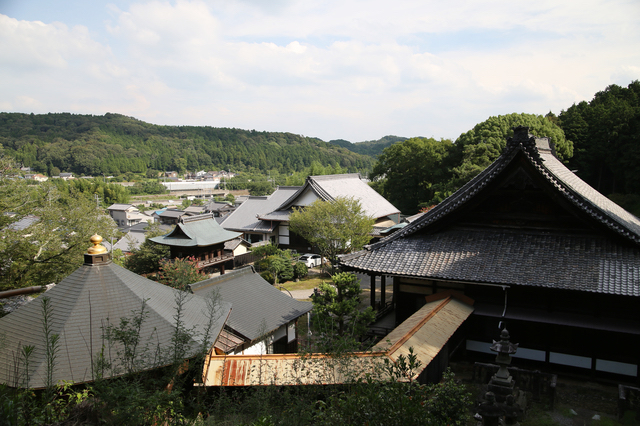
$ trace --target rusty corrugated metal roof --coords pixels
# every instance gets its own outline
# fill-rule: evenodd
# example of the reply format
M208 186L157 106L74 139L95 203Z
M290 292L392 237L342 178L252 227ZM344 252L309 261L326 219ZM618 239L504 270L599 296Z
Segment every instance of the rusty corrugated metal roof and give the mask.
M323 384L333 384L348 383L367 376L380 379L388 378L388 372L385 368L385 362L396 362L401 355L407 356L411 347L422 365L414 371L413 379L417 378L435 357L453 334L473 311L473 301L467 298L459 300L449 293L444 296L439 295L434 298L427 298L428 303L395 329L379 344L373 347L372 352L349 353L339 357L333 357L326 354L296 355L215 355L211 353L206 357L203 373L204 384L208 386L292 385Z

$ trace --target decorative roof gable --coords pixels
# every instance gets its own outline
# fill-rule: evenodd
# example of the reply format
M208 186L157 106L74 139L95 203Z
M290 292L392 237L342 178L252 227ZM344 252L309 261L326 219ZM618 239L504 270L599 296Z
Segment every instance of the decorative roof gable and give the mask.
M205 214L189 217L183 217L170 234L151 238L151 241L160 244L172 246L191 247L200 247L223 243L230 240L240 237L241 233L226 230L217 223L212 214Z
M612 294L640 296L640 220L600 194L572 173L556 158L547 138L537 138L528 134L528 128L519 126L498 159L464 186L437 206L402 229L356 253L343 256L340 263L347 268L375 273L467 282L524 285Z
M351 197L359 201L365 214L377 219L392 215L399 214L399 210L369 186L366 182L362 180L360 174L335 174L337 175L308 176L304 186L300 189L281 205L277 208L277 212L270 213L271 216L278 212L288 212L295 206L300 206L300 200L308 194L313 193L317 199L325 201L330 201L340 197ZM301 205L306 205L310 204L305 201ZM285 218L279 220L287 220L288 213Z

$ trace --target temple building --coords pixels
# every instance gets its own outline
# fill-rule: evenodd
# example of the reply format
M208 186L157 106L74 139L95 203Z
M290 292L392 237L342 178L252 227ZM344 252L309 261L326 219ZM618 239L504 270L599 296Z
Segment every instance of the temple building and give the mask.
M424 298L445 291L458 291L475 301L473 314L459 327L460 348L477 358L490 360L489 350L493 337L506 326L523 343L514 357L543 368L561 368L591 375L607 375L626 380L637 380L640 361L640 346L633 344L640 336L640 220L590 187L558 160L549 139L529 135L527 127L518 127L499 158L450 197L403 228L358 252L342 256L342 268L370 275L373 305L378 303L376 279L392 289L396 325L409 317L426 303Z
M212 272L217 270L222 274L228 269L233 268L234 251L225 249L225 243L241 237L242 233L230 231L222 228L215 220L213 214L205 214L190 217L186 216L182 217L171 232L165 235L151 238L154 243L170 246L170 255L172 259L194 257L199 269Z

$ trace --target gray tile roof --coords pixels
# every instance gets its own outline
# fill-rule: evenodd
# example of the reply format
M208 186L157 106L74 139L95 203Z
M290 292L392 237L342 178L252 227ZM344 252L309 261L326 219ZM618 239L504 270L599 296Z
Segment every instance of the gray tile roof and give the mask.
M23 386L22 377L15 378L15 362L22 347L34 344L35 350L30 362L30 387L41 388L46 385L46 364L44 340L42 326L42 297L49 297L52 308L52 332L60 336L55 371L53 375L54 384L59 380L81 382L92 381L92 363L105 343L102 338L102 326L109 323L117 326L121 318L132 317L132 312L140 310L144 300L148 317L141 327L141 345L150 343L153 348L160 344L160 354L169 354L175 322L177 290L142 277L116 265L109 260L100 264L85 264L37 299L4 317L0 318L0 356L0 383ZM208 318L206 298L189 294L186 300L183 320L186 328L192 330L189 343L188 356L194 355L203 341L203 335ZM211 332L210 347L223 326L231 307L230 303L219 301L216 317ZM115 357L118 347L114 346L105 356ZM105 371L106 377L110 376L109 371ZM24 369L18 368L21 375Z
M251 246L251 243L250 243L245 240L241 238L235 238L237 239L230 240L225 242L224 249L227 250L232 251L236 249L239 245L243 244L243 243L249 247Z
M351 259L344 259L343 264L357 268L362 271L414 277L426 277L445 280L501 284L509 284L577 290L601 293L640 296L640 251L632 247L621 246L605 238L596 238L592 235L560 234L525 232L483 230L464 228L454 228L427 236L413 235L400 239L396 239L378 250L363 250Z
M275 330L281 326L303 315L312 309L312 303L295 300L274 287L257 274L252 266L232 271L214 278L190 285L195 295L205 295L215 289L219 292L221 299L232 303L233 307L227 323L229 327L251 340L257 339Z
M297 199L311 189L319 199L327 201L342 197L351 197L359 200L365 214L376 219L399 213L399 210L369 186L366 182L362 180L359 174L335 174L337 175L309 176L306 181L304 186L288 200L279 206L277 210L287 210L296 205Z
M547 138L537 138L527 134L527 128L519 128L499 158L486 169L440 204L402 229L359 252L343 256L340 261L344 266L359 270L390 274L464 281L539 286L613 294L640 296L640 220L594 190L565 167L555 156ZM561 230L534 231L528 230L511 231L497 228L463 228L452 225L442 229L438 226L470 202L481 190L494 181L518 153L522 153L543 179L550 183L558 195L570 202L573 208L587 214L609 232L580 235ZM614 235L624 238L629 243L623 244Z
M153 242L164 245L186 247L199 247L208 246L225 242L240 237L241 233L229 231L225 229L217 223L212 214L205 214L196 216L182 218L171 233L161 236L150 238Z
M112 210L123 211L127 210L135 206L131 205L132 204L121 204L115 203L117 204L112 204L109 208L108 206L108 210Z
M261 232L266 233L271 232L276 225L268 222L261 221L258 216L266 214L275 210L301 188L299 187L290 187L279 187L271 195L262 197L250 197L240 205L237 209L227 216L221 223L225 229L243 232Z

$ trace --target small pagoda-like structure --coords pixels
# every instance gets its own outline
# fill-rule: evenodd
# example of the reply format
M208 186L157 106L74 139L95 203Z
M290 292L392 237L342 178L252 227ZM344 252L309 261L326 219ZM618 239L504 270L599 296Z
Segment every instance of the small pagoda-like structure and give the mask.
M225 243L240 237L242 233L227 230L221 227L216 221L213 214L205 214L181 218L174 229L169 234L151 238L154 243L170 246L170 255L171 259L192 257L196 259L198 269L203 270L207 269L211 270L218 269L223 275L226 268L232 268L234 255L232 251L225 250Z
M212 311L205 297L185 293L136 274L113 263L109 252L101 244L102 238L95 234L91 239L92 245L84 256L84 264L41 296L0 319L0 383L10 386L39 389L63 380L73 383L90 382L99 377L106 378L121 374L125 371L123 361L116 354L123 351L122 342L110 341L104 335L109 325L117 325L122 318L132 318L136 313L144 318L139 329L140 342L154 342L154 356L147 359L142 351L136 361L144 361L144 370L171 363L163 358L173 347L172 339L176 329L176 314L178 307L178 299L182 300L182 323L189 331L184 357L189 358L199 353L203 347L211 347L222 329L231 309L231 303L219 300ZM53 371L47 371L47 336L58 335ZM23 350L27 347L34 347L27 363L24 359ZM101 356L111 368L99 369L97 361Z

